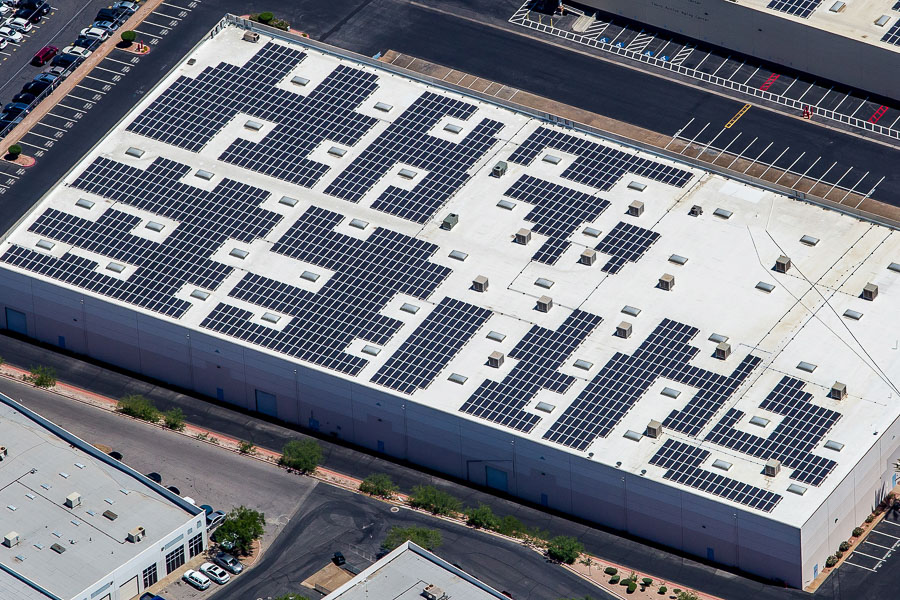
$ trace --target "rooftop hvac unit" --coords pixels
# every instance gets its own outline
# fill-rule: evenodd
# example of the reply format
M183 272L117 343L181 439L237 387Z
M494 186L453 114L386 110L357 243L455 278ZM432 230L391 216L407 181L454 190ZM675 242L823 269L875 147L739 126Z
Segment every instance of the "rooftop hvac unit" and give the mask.
M458 214L454 213L449 213L444 219L441 224L440 228L444 230L451 230L458 224L459 220Z
M526 245L530 242L531 238L531 230L522 228L515 234L515 243L522 245Z
M3 545L7 547L11 548L15 546L19 543L19 535L16 531L11 531L5 535L3 541Z
M644 211L644 203L640 201L635 200L629 205L627 213L631 216L638 217L642 215Z
M81 505L82 499L81 495L77 492L73 492L67 496L64 502L65 506L69 508L74 508Z
M632 332L632 324L628 322L622 321L616 328L615 336L626 339L630 337Z
M651 420L648 425L646 429L646 435L651 438L659 438L662 434L662 425L659 421L655 420Z
M541 296L537 301L536 306L537 310L541 312L548 312L553 306L553 301L551 297L547 296Z
M259 42L259 34L255 32L248 31L244 33L242 40L250 42L255 43Z
M596 260L596 251L590 248L586 248L581 254L579 259L579 263L585 265L590 266L594 264Z
M0 461L5 460L3 459L7 457L7 448L4 446L0 446Z
M832 386L830 391L829 396L830 397L837 400L842 400L846 398L847 394L847 389L846 384L836 381Z
M440 588L432 584L425 585L423 592L423 596L428 600L443 600L448 598L447 594Z
M786 273L791 267L791 261L789 257L783 255L778 257L775 264L775 271L782 273Z
M505 161L499 161L493 166L491 174L494 177L500 177L504 175L507 171L508 166Z
M145 534L145 530L143 526L138 526L128 532L126 540L133 543L139 543L143 538Z
M878 286L872 283L868 283L864 286L862 294L862 298L869 301L873 301L878 294Z
M776 459L771 459L766 462L764 470L764 474L769 477L775 477L779 473L781 465L780 461Z
M483 292L487 291L489 285L489 281L487 277L482 275L478 275L473 281L473 289L478 292Z
M715 357L718 359L723 360L727 359L730 355L731 351L731 345L724 341L719 343L716 347L715 352Z
M697 205L693 205L689 211L689 216L696 217L700 216L703 214L703 210L701 206Z
M674 287L674 276L670 274L663 274L659 279L658 287L663 290L668 291L672 290Z
M504 360L504 354L498 351L494 351L489 355L488 360L488 366L495 368L499 368L503 364Z

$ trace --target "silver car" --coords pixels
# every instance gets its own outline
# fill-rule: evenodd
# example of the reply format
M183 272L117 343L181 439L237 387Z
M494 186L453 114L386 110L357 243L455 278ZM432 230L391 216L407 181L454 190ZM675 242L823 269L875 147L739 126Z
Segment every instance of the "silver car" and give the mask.
M225 570L230 572L233 574L238 574L243 570L243 566L233 555L223 552L218 552L214 558L214 562Z
M220 585L227 583L230 579L230 575L221 567L209 562L205 562L197 569L210 579Z

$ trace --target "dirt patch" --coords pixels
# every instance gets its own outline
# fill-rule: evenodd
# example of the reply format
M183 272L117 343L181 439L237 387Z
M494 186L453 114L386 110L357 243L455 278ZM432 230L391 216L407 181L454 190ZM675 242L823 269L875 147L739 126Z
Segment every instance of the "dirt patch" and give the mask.
M345 583L353 579L353 575L347 571L330 562L324 567L305 580L301 585L318 591L325 594L331 593Z

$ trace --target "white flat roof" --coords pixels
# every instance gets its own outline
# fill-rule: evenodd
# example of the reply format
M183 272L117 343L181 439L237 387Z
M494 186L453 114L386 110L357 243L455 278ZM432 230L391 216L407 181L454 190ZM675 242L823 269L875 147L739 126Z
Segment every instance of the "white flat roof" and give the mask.
M0 466L0 508L0 536L17 533L19 542L11 547L0 545L0 589L4 600L48 599L47 592L65 600L88 591L118 568L145 550L172 537L172 533L195 517L147 480L93 448L66 432L38 417L34 418L15 402L0 394L0 439L6 448ZM137 544L126 541L128 532L138 526L145 526L145 538ZM74 493L81 496L80 504L66 507L66 498Z
M899 415L893 378L900 375L900 359L889 327L900 292L900 274L887 268L900 258L900 236L886 228L537 120L521 113L298 44L262 37L258 45L239 40L243 31L230 27L203 43L161 84L56 186L3 244L2 266L74 289L339 376L594 460L800 526ZM252 94L226 107L204 90L209 81L230 94L230 78L248 78ZM225 117L212 124L190 117L191 109ZM772 456L784 463L775 477L762 474ZM652 419L664 425L659 439L643 435ZM836 380L848 388L845 400L828 397ZM879 286L874 302L859 297L869 281ZM295 112L312 102L332 117ZM785 274L773 269L781 255L793 262ZM725 339L731 355L717 359L716 345ZM621 321L631 324L630 338L615 335ZM549 312L537 310L542 296L553 298ZM514 243L521 229L531 230L530 242ZM487 291L476 291L473 280L487 276ZM659 282L668 273L675 286L666 292ZM259 80L262 64L271 67L268 83ZM628 214L634 200L643 202L642 214ZM459 219L449 230L441 226L450 213ZM503 353L502 365L488 364L493 352ZM492 176L496 163L505 162L505 174ZM185 255L193 270L177 271ZM824 447L830 439L844 446L838 451ZM842 316L849 310L864 315L856 320ZM425 122L427 131L403 132ZM593 265L579 262L594 251Z

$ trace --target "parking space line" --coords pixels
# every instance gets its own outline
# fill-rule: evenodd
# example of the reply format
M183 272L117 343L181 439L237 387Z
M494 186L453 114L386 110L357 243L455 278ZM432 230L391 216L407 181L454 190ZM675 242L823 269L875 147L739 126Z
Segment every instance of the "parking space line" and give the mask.
M134 65L133 63L122 61L115 59L111 58L108 56L104 58L104 61L108 60L114 62L122 64L130 67Z
M150 36L150 37L158 39L162 39L161 36L156 35L144 32L140 30L135 29L134 31L139 34L144 35Z
M884 557L879 557L867 554L859 551L860 550L856 550L855 549L854 554L858 554L876 560L880 563L884 560Z
M192 9L183 7L168 3L169 2L162 2L161 5L169 6L181 10L192 12Z
M871 545L890 551L894 549L891 547L885 546L872 542L868 540L866 540L862 543Z
M851 118L855 116L858 111L865 105L868 100L869 97L867 96L856 109L854 112L849 115Z
M78 109L65 105L60 102L56 105L79 113L85 113L86 111Z
M834 107L833 111L837 112L839 107L841 106L845 100L851 96L848 94L844 94L843 97L839 103Z
M740 65L738 67L730 76L724 78L730 80L734 77L734 76L738 74L745 64L746 63L742 61Z
M744 85L748 85L747 84L756 74L760 69L760 67L757 67L751 75L744 81Z
M872 529L871 533L877 533L884 536L892 538L896 540L900 540L900 537L894 536L883 532L876 529Z
M85 102L95 102L92 100L90 100L75 96L71 93L66 96L66 98L71 98Z
M815 85L815 81L811 83L810 83L809 87L805 90L803 94L797 99L798 102L802 100L807 94Z
M69 130L49 125L43 122L44 121L40 121L35 124L35 126L36 126L40 125L49 128L60 131L66 132Z
M833 86L832 86L814 106L818 107L825 98L830 94L833 89Z
M38 146L24 141L24 139L20 139L17 143L17 144L21 144L33 147L34 148L41 150L45 150L45 146Z
M107 92L102 91L87 87L77 83L75 87L78 87L95 93L104 94L104 96Z
M112 81L105 80L89 75L85 75L84 78L90 79L101 82L105 84L111 85L115 85L115 82L110 82Z
M158 12L158 9L151 14L156 15L157 15L170 19L180 21L183 19L181 18L167 15L163 13Z
M716 76L716 75L721 68L730 60L730 54L725 60L711 75Z
M700 70L700 66L708 59L711 54L707 52L703 59L698 64L698 65L693 69L698 71Z
M48 111L47 115L55 117L64 120L68 122L74 122L74 120L68 117L62 116L55 113L51 112Z
M876 569L871 568L860 565L853 563L848 560L845 560L843 564L845 564L853 566L864 569L871 572L876 572Z
M115 75L120 75L124 74L120 71L117 71L109 69L107 69L98 65L96 65L93 69L97 69L111 73Z
M160 25L145 19L146 20L142 21L142 25L147 24L158 28L162 30L167 30L167 32L170 28L166 26Z
M32 135L41 138L49 140L56 141L59 139L57 138L50 137L35 133L32 129L25 135Z

